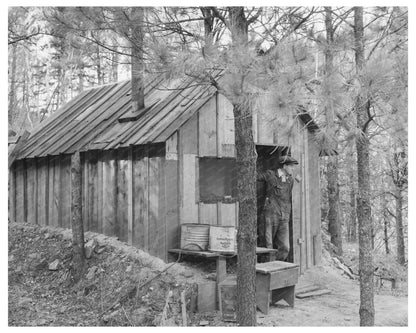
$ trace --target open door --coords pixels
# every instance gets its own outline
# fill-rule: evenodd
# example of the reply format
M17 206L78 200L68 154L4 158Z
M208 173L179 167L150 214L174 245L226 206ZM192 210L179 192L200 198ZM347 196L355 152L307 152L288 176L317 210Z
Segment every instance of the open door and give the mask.
M290 147L284 146L256 145L257 156L257 172L263 172L269 169L276 169L278 165L278 158L283 155L290 155ZM265 223L263 213L263 209L266 196L265 195L266 188L265 183L261 181L257 181L257 244L261 247L265 247L264 231ZM293 226L292 213L289 224L290 250L287 261L294 263L293 248Z

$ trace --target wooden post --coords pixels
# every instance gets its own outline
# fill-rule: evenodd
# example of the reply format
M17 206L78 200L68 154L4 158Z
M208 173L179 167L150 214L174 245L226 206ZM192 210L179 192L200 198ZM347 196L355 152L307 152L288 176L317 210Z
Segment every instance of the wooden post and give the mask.
M71 212L72 234L73 258L73 277L75 282L79 281L83 274L85 265L84 254L84 234L82 216L82 195L81 172L81 163L79 151L76 151L71 158Z
M127 179L127 196L128 204L127 202L128 212L128 244L131 245L133 244L133 230L134 210L133 187L133 181L134 177L133 172L133 152L132 147L130 147L128 152Z

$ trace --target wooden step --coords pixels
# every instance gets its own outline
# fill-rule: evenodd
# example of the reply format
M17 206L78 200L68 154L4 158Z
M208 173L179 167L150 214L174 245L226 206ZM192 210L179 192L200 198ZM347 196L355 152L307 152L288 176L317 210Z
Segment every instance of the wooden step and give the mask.
M317 296L321 296L326 294L330 294L331 292L331 290L327 289L321 289L319 290L313 291L301 293L300 294L296 294L296 298L303 299L305 298Z

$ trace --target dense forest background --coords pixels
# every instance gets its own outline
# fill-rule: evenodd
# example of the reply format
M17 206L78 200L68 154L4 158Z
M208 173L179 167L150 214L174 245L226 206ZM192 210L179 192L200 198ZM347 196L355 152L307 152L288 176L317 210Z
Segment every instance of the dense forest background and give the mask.
M277 7L244 8L250 53L242 53L238 63L232 51L225 51L234 37L232 28L233 12L229 8L209 7L164 8L152 7L140 11L130 7L10 7L8 15L8 116L9 136L19 135L25 130L30 131L72 98L85 89L134 77L134 68L138 58L145 73L161 73L169 77L182 72L189 76L204 72L208 67L224 69L248 67L259 75L268 76L276 91L276 102L291 106L301 104L306 107L322 128L316 135L316 140L329 155L321 159L322 218L324 231L328 233L335 253L341 257L347 244L357 244L359 232L360 199L357 201L360 184L357 169L357 143L364 132L369 151L369 180L371 211L371 243L376 267L396 271L407 266L408 221L407 217L408 159L407 119L408 87L408 26L407 7L380 7L364 8L361 35L357 31L357 11L348 7ZM357 96L364 96L366 120L361 133L357 126ZM362 42L362 55L357 54L359 37ZM253 62L254 58L266 59L261 62Z

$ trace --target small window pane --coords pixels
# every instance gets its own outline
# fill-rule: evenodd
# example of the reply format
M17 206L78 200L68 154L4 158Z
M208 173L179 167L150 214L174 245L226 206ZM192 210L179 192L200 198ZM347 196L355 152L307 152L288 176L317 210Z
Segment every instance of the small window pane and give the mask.
M199 163L199 176L200 196L200 200L206 202L212 202L224 200L225 197L236 197L236 172L235 161L234 159L204 158L200 158Z

